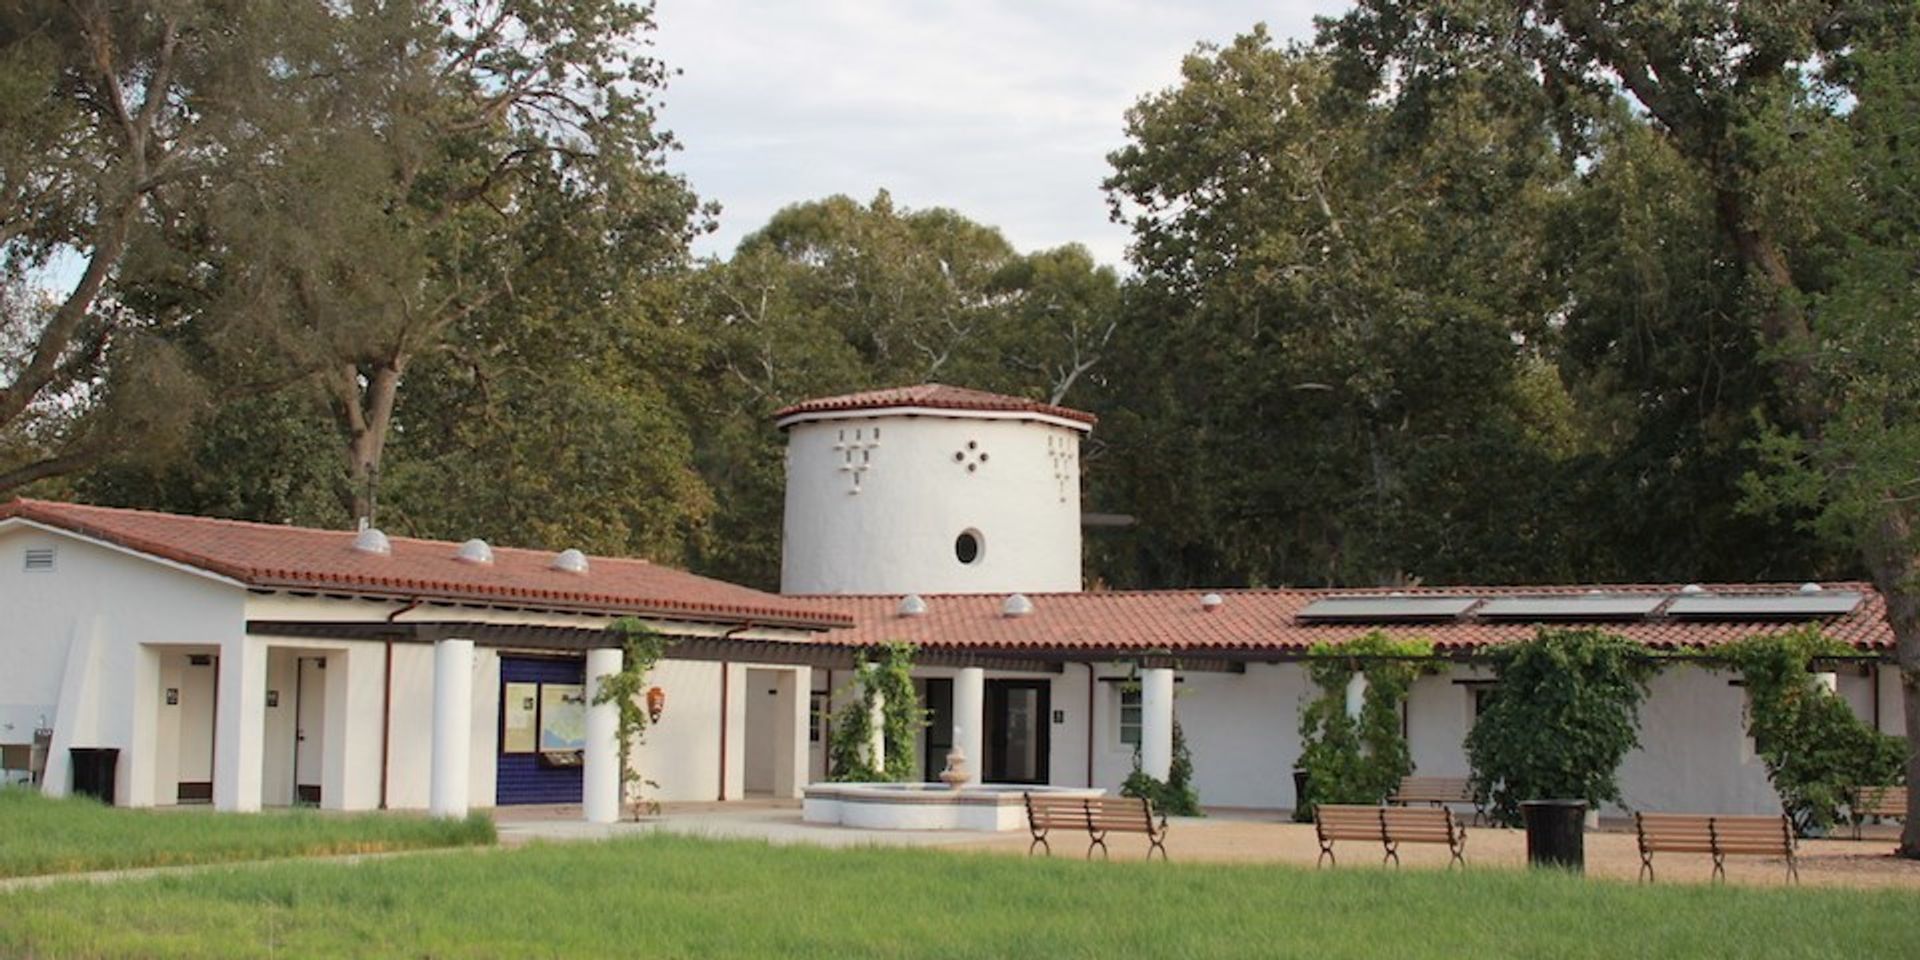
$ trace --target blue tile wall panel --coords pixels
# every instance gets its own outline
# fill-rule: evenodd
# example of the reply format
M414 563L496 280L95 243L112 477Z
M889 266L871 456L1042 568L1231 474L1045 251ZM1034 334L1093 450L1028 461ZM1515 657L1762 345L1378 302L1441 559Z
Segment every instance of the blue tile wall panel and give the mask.
M541 765L536 754L502 754L498 759L496 801L497 805L536 804L578 804L583 798L583 771L579 768L550 768ZM584 683L584 659L523 658L502 656L501 661L501 689L495 693L497 697L504 697L504 683L511 682Z

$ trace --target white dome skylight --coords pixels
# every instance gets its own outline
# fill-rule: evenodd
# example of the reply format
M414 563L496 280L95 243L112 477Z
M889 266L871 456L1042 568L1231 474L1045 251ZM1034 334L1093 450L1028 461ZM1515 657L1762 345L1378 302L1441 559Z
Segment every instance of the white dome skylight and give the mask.
M462 543L454 558L462 562L484 565L491 565L494 561L493 551L487 542L483 539L475 538Z
M1002 608L1003 615L1009 617L1019 617L1031 614L1034 610L1034 606L1031 600L1023 594L1015 593L1008 596L1004 602Z
M928 606L925 600L917 594L907 594L901 600L896 611L899 617L917 617L924 616L928 610Z
M559 571L577 574L586 574L589 570L589 559L581 550L569 548L557 554L549 566L553 569Z
M368 527L358 532L351 547L356 552L365 554L385 556L391 555L392 549L389 539L379 528Z

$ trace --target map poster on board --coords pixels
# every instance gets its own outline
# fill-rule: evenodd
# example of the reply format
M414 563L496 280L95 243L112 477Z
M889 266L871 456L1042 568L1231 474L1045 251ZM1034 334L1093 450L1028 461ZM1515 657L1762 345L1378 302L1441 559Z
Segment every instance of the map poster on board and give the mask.
M503 714L502 753L533 753L536 749L536 738L538 684L529 682L507 682L504 687Z
M585 746L585 729L586 709L583 684L542 684L540 691L540 726L539 747L540 751L564 751L583 750Z

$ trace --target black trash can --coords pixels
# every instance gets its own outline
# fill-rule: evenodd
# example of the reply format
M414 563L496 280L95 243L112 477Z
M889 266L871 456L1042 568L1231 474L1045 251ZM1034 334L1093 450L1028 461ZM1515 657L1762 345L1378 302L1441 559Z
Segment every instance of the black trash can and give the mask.
M1311 822L1313 818L1310 791L1311 787L1309 772L1305 769L1295 768L1292 773L1296 796L1296 803L1293 813L1293 821L1298 822Z
M109 805L115 803L116 770L119 750L115 748L71 748L71 757L73 793L94 797Z
M1529 865L1584 872L1584 829L1587 806L1584 800L1537 800L1520 802L1526 833Z

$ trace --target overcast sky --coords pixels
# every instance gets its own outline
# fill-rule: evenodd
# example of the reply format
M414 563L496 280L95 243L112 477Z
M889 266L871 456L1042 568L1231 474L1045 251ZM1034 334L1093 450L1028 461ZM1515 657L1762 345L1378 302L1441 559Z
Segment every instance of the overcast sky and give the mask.
M998 227L1022 252L1079 241L1104 262L1121 265L1128 240L1126 229L1109 222L1101 183L1107 153L1122 144L1123 112L1142 95L1174 84L1182 56L1201 40L1223 42L1264 20L1275 37L1307 37L1313 15L1344 9L1346 0L1055 0L940 2L933 0L659 0L657 54L680 72L665 92L664 120L684 145L672 162L703 198L723 204L718 232L697 243L698 253L725 255L783 205L844 193L865 201L883 186L903 206L949 206L974 220Z

